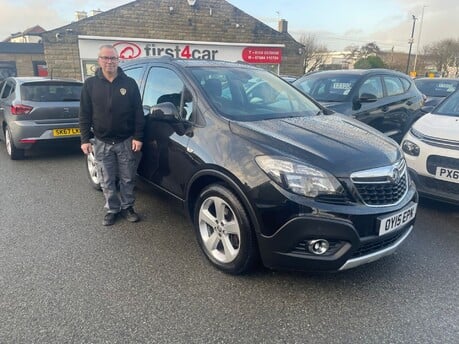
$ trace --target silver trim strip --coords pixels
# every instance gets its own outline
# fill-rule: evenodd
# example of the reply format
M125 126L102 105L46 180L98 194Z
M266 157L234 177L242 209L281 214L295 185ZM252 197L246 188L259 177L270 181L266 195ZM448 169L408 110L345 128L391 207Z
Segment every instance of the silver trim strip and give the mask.
M392 254L398 247L408 236L411 232L413 228L413 225L411 225L407 232L397 241L392 245L380 251L372 253L368 255L348 260L338 271L349 269L368 263L375 261L385 256Z

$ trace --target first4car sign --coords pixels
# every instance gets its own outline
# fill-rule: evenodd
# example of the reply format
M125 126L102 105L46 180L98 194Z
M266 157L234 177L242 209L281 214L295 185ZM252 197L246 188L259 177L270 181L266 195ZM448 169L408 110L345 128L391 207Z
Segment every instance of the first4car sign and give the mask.
M78 36L79 51L82 64L83 75L88 77L85 65L90 64L96 65L95 59L99 46L106 44L114 45L117 49L120 56L121 60L132 60L140 57L159 56L170 56L175 58L188 59L215 60L221 60L233 62L241 61L254 64L280 64L282 60L282 48L286 45L282 44L263 44L241 43L210 42L190 41L151 40L143 39L134 39L92 36Z

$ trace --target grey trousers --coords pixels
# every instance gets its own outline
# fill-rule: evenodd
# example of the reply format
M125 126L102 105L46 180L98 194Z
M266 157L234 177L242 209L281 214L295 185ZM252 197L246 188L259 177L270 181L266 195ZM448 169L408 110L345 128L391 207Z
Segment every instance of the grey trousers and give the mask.
M101 185L106 202L104 208L111 213L117 213L134 205L135 199L134 191L135 183L135 179L138 162L138 155L132 151L132 137L122 142L113 144L108 144L95 138L94 149L94 153L100 178Z

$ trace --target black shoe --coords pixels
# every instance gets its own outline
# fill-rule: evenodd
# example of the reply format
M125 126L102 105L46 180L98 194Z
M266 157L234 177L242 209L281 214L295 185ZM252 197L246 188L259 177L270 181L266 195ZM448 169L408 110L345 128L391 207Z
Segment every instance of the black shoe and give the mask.
M130 222L138 222L140 219L138 215L131 206L129 208L122 210L122 213L126 220Z
M114 224L115 222L116 217L116 213L106 213L105 217L104 215L103 224L105 226L110 226Z

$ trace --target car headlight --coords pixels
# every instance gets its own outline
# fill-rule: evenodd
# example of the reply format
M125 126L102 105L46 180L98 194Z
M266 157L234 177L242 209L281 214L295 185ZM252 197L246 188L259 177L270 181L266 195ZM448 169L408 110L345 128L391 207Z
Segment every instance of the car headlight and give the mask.
M409 155L414 156L419 156L420 152L420 147L415 143L409 140L404 140L402 144L402 148L403 152Z
M322 194L342 194L343 190L342 186L334 176L323 170L313 166L284 159L267 156L257 156L256 161L260 168L274 180L278 184L282 187L294 193L309 197L315 197Z

